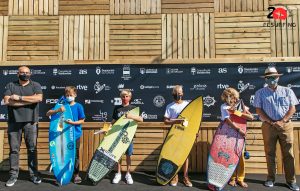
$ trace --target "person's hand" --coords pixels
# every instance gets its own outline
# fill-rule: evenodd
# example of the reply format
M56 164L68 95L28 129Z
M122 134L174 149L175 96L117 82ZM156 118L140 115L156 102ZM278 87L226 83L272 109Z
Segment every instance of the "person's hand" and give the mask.
M284 128L284 123L281 119L280 121L277 121L273 123L273 126L279 130L283 130Z
M246 132L245 132L239 128L235 129L240 133L241 136L246 137Z
M21 98L19 97L21 96L14 94L10 96L10 99L13 100L17 101Z
M64 121L64 122L68 124L75 125L74 121L70 120L72 119L68 119Z
M173 124L182 124L184 121L184 119L178 119L174 120L171 120Z
M56 111L61 112L65 112L65 110L66 110L64 106L62 106Z
M125 116L126 119L133 119L134 115L130 113L126 113Z

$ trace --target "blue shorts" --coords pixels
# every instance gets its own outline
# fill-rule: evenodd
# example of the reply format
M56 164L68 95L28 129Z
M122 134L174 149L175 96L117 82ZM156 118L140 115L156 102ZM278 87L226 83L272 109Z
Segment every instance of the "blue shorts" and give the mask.
M133 153L133 142L131 142L126 152L124 153L128 156L131 156Z

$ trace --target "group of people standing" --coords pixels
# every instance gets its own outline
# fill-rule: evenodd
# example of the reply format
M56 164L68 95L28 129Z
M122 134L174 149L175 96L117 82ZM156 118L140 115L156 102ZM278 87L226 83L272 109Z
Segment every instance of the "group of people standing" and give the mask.
M276 143L279 141L283 155L283 160L286 182L289 188L295 191L299 191L299 187L296 183L295 170L295 163L293 151L293 124L291 120L292 115L296 112L295 106L299 103L297 98L292 89L278 85L281 74L277 71L275 67L268 67L265 71L263 78L265 79L266 86L260 89L255 94L254 105L262 123L262 132L264 143L264 147L267 161L268 175L264 185L268 187L273 187L275 182L276 166L275 162L276 152ZM29 67L21 65L18 69L18 80L8 83L4 95L4 102L8 109L8 137L10 148L9 158L10 164L10 177L5 186L12 186L16 183L19 172L19 155L21 140L23 131L28 154L28 163L30 178L33 183L38 184L42 182L37 169L37 141L38 129L39 103L44 98L40 84L30 79L31 75ZM73 116L73 121L66 122L75 126L76 150L77 150L76 161L74 173L74 183L79 183L82 181L79 175L79 159L78 152L80 144L80 137L82 133L81 125L84 123L85 117L83 106L74 100L77 96L77 89L71 85L65 88L65 96L71 107ZM171 125L184 122L179 120L175 120L181 112L189 103L183 99L184 94L182 86L176 85L173 90L172 94L174 101L167 106L164 116L164 124ZM230 119L230 114L235 112L235 103L240 99L239 94L234 88L226 88L220 98L225 102L221 107L221 120L226 123L232 128L236 129L242 136L246 136L246 132L240 131ZM140 122L144 121L142 117L127 113L136 106L129 104L133 94L128 90L123 90L120 94L122 101L122 105L114 107L112 124L124 114L126 118ZM249 187L244 181L245 175L245 162L243 154L240 159L239 170L229 181L229 185L234 186ZM133 143L131 143L126 153L127 172L125 178L127 184L133 184L133 180L130 173L131 157L133 153ZM188 175L188 158L183 165L183 182L187 187L192 187L192 183ZM121 179L121 167L118 163L118 169L112 182L115 184L119 183ZM250 120L254 119L247 106L245 111L241 117ZM56 110L50 109L46 115L49 116L55 113L64 112L64 107ZM178 181L178 174L170 182L171 186L176 186Z

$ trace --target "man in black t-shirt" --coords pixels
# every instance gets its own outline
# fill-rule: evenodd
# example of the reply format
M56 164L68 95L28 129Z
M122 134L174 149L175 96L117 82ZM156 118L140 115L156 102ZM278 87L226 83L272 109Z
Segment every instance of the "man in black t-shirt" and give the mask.
M113 119L111 123L114 124L119 118L125 114L125 117L129 119L132 119L138 122L143 122L143 118L140 116L133 115L129 113L128 112L136 107L132 105L130 105L131 97L132 99L132 94L130 90L123 90L122 92L121 90L120 96L122 100L122 105L118 106L115 107L113 113ZM131 157L131 156L133 153L133 144L131 141L131 143L125 154L126 154L126 160L127 168L127 172L125 177L127 185L128 184L133 184L133 180L130 173ZM121 179L121 165L122 164L118 163L118 172L116 173L114 178L112 182L114 184L118 184Z
M39 105L38 103L42 101L43 96L41 86L40 84L29 79L31 75L30 69L26 66L22 66L18 68L18 73L17 75L19 79L17 81L11 82L6 85L6 90L4 94L4 102L8 109L8 137L10 149L9 157L10 165L10 179L6 182L6 186L10 187L14 185L17 180L19 172L19 152L21 143L22 135L23 130L24 132L24 136L27 149L28 161L28 167L31 180L33 183L37 184L41 183L41 179L38 177L37 162L37 131L37 126L39 115Z

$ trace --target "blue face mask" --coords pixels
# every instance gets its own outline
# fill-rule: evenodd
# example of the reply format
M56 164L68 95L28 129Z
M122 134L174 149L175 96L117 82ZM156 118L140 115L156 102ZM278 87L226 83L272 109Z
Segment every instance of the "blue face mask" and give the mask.
M71 102L75 100L75 97L69 96L70 97L66 97L66 100L69 102Z
M270 87L276 87L278 84L279 78L277 77L278 78L274 77L268 77L270 78L265 78L265 80L266 84Z

